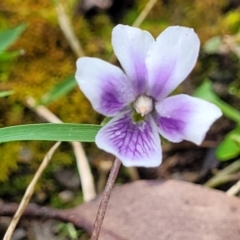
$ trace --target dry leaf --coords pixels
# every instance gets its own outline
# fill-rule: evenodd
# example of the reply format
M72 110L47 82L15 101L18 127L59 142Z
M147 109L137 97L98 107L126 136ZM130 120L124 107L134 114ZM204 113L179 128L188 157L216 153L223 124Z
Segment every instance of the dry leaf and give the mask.
M121 186L115 188L111 198L100 236L100 240L131 240L135 239L142 240L206 240L225 240L229 239L234 240L240 239L240 200L235 197L228 197L224 192L208 189L196 184L171 180L166 181L139 181ZM81 226L90 232L93 224L99 203L99 198L89 203L80 206L71 212L76 221L81 222Z

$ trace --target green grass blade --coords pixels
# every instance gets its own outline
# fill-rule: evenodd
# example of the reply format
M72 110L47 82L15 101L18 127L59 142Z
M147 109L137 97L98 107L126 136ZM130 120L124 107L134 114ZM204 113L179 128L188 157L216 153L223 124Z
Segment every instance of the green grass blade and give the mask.
M240 155L240 144L239 146L240 139L240 128L239 126L227 134L219 145L216 150L216 157L221 161L225 161L230 160ZM237 138L239 138L239 141L237 141Z
M10 90L8 91L0 91L0 98L8 96L14 94L14 91Z
M18 39L21 34L26 28L26 24L22 24L14 28L5 30L0 32L0 52L2 52L4 51Z
M0 128L0 143L12 141L36 140L57 141L71 141L90 142L94 142L96 134L100 130L101 126L97 125L87 124L69 124L65 123L61 124L46 123L42 124L38 124L20 125L8 127Z
M45 94L39 102L38 104L41 105L45 105L50 103L56 100L65 95L73 89L77 84L77 83L74 76L70 76L55 86L52 90Z

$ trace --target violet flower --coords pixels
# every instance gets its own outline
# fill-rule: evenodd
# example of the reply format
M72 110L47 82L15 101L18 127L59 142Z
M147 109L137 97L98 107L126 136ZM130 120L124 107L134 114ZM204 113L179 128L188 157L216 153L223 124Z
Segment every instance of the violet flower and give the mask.
M189 74L197 61L200 43L198 37L191 28L177 26L169 27L159 35L156 40L147 32L130 26L118 25L112 31L112 44L116 55L124 71L115 66L97 58L83 57L78 59L76 77L80 88L89 100L96 111L108 117L113 117L98 133L96 137L96 143L98 147L116 156L126 166L135 166L154 167L160 165L162 158L162 154L159 133L165 138L173 142L179 142L185 139L200 145L212 123L222 115L221 110L213 104L200 99L183 94L167 97Z

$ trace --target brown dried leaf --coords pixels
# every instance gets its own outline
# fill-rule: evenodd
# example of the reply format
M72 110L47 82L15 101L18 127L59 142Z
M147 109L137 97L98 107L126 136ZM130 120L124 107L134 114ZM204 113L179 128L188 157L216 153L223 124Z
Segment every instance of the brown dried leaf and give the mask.
M140 181L114 188L111 198L100 236L101 240L134 240L132 239L144 240L148 239L153 240L157 239L168 240L213 240L240 239L240 199L233 197L229 197L223 192L205 188L199 185L171 180L166 181ZM100 200L99 198L91 202L80 206L72 210L66 212L71 215L72 221L79 224L88 231L91 232Z

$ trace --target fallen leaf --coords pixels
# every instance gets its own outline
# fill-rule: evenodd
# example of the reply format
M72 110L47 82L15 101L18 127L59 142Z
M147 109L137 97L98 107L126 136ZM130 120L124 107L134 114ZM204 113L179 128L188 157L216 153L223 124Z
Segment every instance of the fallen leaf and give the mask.
M223 192L206 188L202 186L190 183L172 180L162 181L139 181L121 186L114 189L100 235L100 240L131 240L135 239L142 240L194 240L224 240L228 239L235 240L240 239L240 200L235 197L229 197ZM77 222L89 232L91 232L97 211L98 206L100 202L100 198L88 203L82 205L72 210L68 210L68 214L72 214L75 224Z

